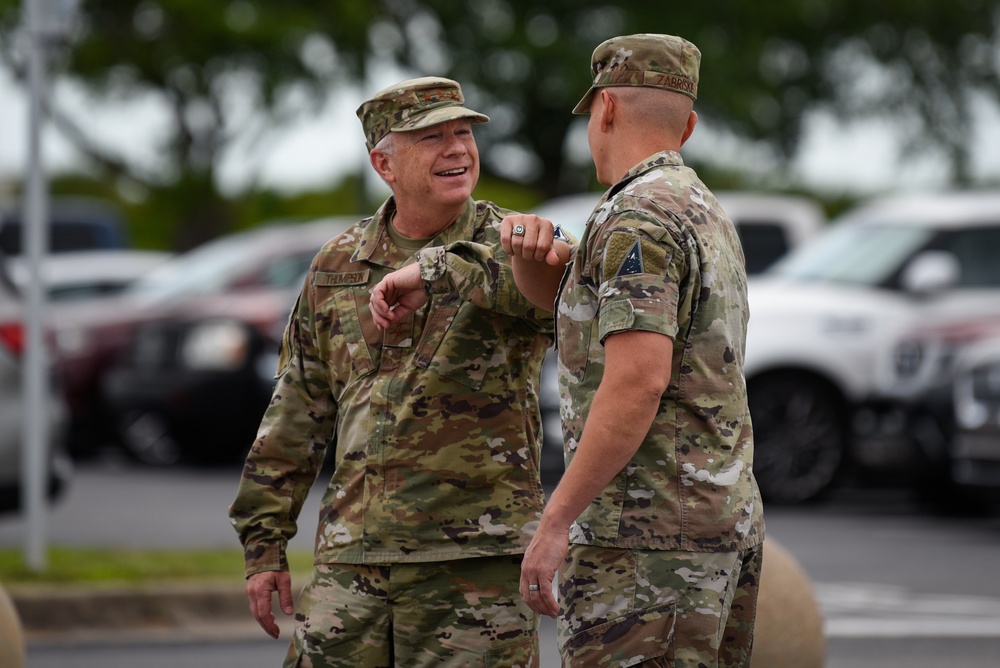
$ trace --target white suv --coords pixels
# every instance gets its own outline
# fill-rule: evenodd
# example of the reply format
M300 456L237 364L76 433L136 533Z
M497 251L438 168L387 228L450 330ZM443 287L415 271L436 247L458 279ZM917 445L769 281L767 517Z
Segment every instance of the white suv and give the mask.
M749 300L751 313L745 369L755 434L755 474L767 499L794 503L817 496L830 486L846 462L861 462L872 453L857 450L871 441L854 438L862 422L856 409L878 396L885 387L885 366L902 334L919 324L955 320L965 314L1000 313L1000 192L897 195L879 199L848 212L818 239L778 263L771 271L750 281Z
M791 250L800 246L818 234L826 224L826 217L818 203L809 198L798 196L735 191L721 191L714 193L736 226L744 249L747 273L752 275L762 272ZM587 219L601 197L601 193L584 193L555 198L540 205L534 213L555 223L578 239L582 236Z

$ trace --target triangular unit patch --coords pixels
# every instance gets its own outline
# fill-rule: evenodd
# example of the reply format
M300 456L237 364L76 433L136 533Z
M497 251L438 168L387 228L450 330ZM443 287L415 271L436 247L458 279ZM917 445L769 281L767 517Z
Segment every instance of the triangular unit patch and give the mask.
M640 240L637 237L634 243L627 253L619 266L615 276L621 276L639 274L645 273Z

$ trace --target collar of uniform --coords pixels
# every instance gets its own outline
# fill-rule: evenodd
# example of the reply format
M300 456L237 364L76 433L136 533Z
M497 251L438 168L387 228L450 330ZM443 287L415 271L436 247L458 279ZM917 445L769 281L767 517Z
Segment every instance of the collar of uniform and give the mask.
M471 196L467 201L460 214L452 224L440 231L428 245L433 246L447 246L455 242L471 240L475 234L477 217L477 203Z
M364 228L358 248L355 252L352 261L368 261L380 264L385 264L379 261L383 240L388 240L387 225L396 209L394 198L390 196L379 208ZM454 242L471 239L475 231L477 203L470 197L456 221L438 233L427 246L446 246Z
M643 174L657 168L664 167L675 167L684 165L683 159L677 151L668 150L656 153L633 166L610 190L607 197L609 199L632 181Z
M614 211L614 202L607 204L620 192L631 183L645 174L659 168L683 166L683 160L677 151L668 150L655 153L631 168L620 180L607 190L604 196L595 208L592 218L588 222L581 240L576 252L576 262L581 263L583 274L587 276L592 275L594 269L593 260L587 252L594 222L593 218L599 209L606 207L610 208L610 212Z
M374 215L364 227L359 243L352 258L352 262L367 261L375 261L372 257L379 253L381 247L380 240L384 235L387 239L386 225L395 212L395 202L391 195L378 209Z

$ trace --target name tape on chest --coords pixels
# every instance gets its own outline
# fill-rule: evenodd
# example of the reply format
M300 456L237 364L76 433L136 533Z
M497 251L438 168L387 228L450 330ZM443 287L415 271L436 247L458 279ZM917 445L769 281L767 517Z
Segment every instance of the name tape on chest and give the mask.
M319 271L315 273L314 282L316 286L325 287L353 285L363 285L367 283L370 272L369 268L350 272L331 272Z

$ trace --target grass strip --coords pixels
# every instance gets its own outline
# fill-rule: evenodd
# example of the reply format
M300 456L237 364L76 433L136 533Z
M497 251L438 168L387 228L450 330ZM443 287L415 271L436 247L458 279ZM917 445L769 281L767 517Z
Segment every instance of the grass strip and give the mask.
M141 584L164 580L232 579L239 582L243 577L243 555L240 549L155 550L143 549L114 549L53 547L48 550L47 569L36 573L25 564L22 552L16 549L0 549L0 582L6 585L71 583L87 585L97 585L119 583ZM310 552L298 551L287 554L292 574L307 574L312 567L312 556Z

